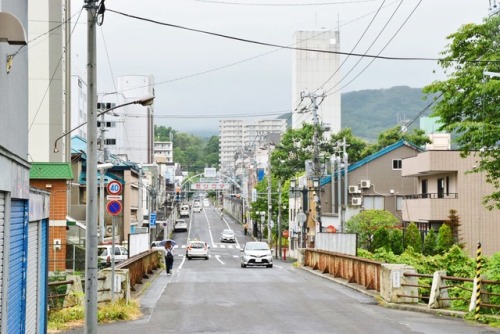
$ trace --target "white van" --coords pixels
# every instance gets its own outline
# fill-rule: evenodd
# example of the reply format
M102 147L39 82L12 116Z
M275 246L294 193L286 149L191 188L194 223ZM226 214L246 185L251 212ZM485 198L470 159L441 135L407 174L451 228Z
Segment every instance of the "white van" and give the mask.
M180 210L180 217L182 218L189 217L189 212L190 210L189 205L181 205Z
M193 212L196 213L200 213L202 211L202 207L199 202L196 202L193 206Z

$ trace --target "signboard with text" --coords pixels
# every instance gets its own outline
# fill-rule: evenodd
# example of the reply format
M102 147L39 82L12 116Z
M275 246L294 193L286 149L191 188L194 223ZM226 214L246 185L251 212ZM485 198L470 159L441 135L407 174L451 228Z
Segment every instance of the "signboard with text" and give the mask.
M195 183L191 184L191 190L208 190L206 191L213 190L227 190L231 189L231 185L230 183L218 182L209 182L205 183Z
M209 178L215 178L217 174L216 169L217 168L204 168L204 177Z

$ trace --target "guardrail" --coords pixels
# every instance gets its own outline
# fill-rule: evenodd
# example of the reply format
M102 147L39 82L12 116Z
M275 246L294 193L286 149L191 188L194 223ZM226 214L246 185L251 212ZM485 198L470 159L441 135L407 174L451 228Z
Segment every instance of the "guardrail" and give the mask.
M474 278L467 278L447 276L444 271L439 271L432 274L422 274L414 272L412 267L406 265L386 264L349 255L314 249L303 249L304 254L303 261L304 265L325 274L344 279L349 283L353 283L363 286L368 290L374 290L380 293L381 297L389 302L408 304L420 303L428 305L429 308L444 309L450 308L452 301L461 301L466 308L473 309L475 305L474 294L476 290ZM500 281L481 279L481 289L479 299L480 308L500 309ZM382 286L384 291L380 291Z
M155 250L148 250L124 261L117 264L116 267L118 269L129 269L130 285L130 290L135 292L135 284L142 284L142 279L147 279L149 275L153 274L156 269L160 268L161 264L161 256L159 252Z
M332 275L333 277L345 279L350 283L355 283L364 286L366 289L380 291L381 263L361 258L354 256L315 249L304 249L304 265L310 267L323 273Z

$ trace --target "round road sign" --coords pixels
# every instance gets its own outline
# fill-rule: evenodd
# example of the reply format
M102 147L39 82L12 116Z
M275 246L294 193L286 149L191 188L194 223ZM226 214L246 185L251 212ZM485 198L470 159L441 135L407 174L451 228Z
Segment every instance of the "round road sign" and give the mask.
M122 190L122 184L119 182L115 180L108 182L107 188L108 194L113 195L117 195L121 194Z
M115 216L120 214L122 210L122 206L121 202L116 200L113 200L108 202L106 208L108 213Z

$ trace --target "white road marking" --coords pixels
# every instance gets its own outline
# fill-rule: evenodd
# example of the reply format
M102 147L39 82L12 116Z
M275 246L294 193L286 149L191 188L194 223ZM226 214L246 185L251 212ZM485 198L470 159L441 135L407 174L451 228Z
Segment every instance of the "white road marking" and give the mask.
M219 255L215 255L215 257L221 264L225 265L226 264L222 261L221 261L219 257L221 256Z

